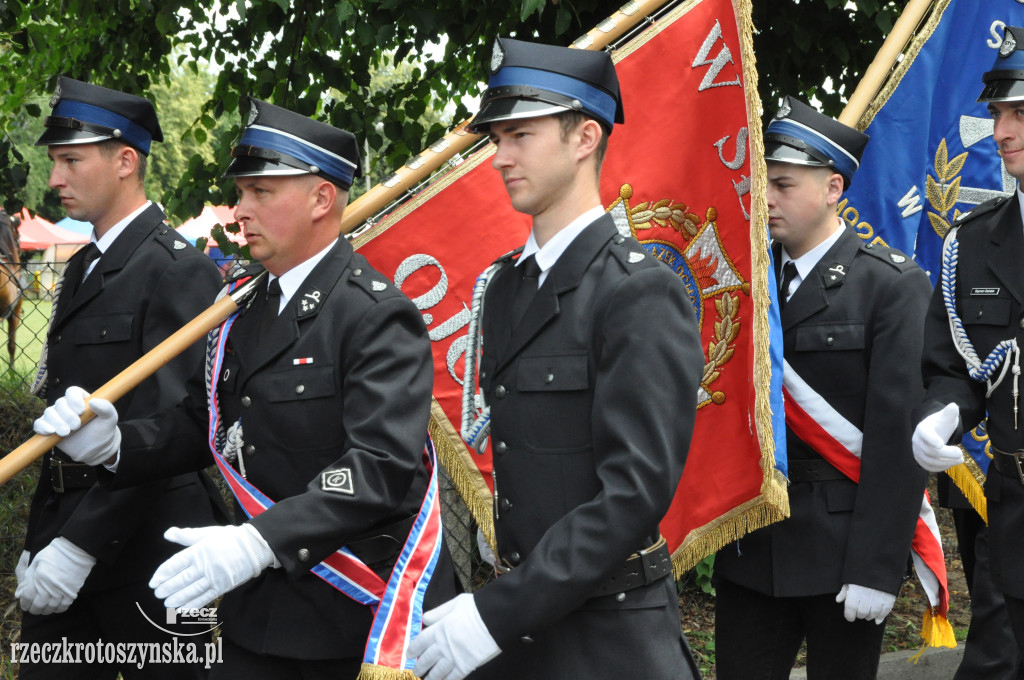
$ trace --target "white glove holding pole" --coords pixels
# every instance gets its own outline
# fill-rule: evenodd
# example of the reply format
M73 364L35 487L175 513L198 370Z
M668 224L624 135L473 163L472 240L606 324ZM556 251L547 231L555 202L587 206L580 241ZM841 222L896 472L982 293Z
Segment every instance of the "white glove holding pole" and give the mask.
M947 443L959 424L959 409L955 403L949 403L941 410L926 417L917 425L912 437L912 448L915 459L922 468L931 472L942 472L964 461L961 449Z
M59 445L60 450L77 462L89 465L100 465L115 457L120 448L121 434L117 427L118 417L115 407L108 400L97 398L89 400L89 407L96 416L83 426L80 418L86 409L86 401L90 394L78 386L72 386L33 423L35 434L46 436L56 434L64 438Z
M238 526L218 526L194 528L171 527L163 534L166 539L189 547L175 554L158 567L149 583L157 598L163 599L166 608L201 608L218 597L257 576L267 567L280 566L268 544L254 527L249 524Z
M880 626L891 611L895 601L895 595L881 591L853 584L844 584L836 598L836 602L845 603L844 618L851 623L857 619L872 620Z
M23 550L16 566L15 572L17 584L14 598L20 601L21 595L26 585L26 572L30 562L30 554L28 550Z
M23 577L19 577L19 586L16 592L21 608L31 614L46 615L65 611L71 606L96 562L95 558L65 538L57 537L45 548L38 553L24 571Z
M471 594L461 594L444 604L425 613L423 617L424 628L416 638L410 642L408 652L410 657L417 657L414 673L424 680L460 680L477 668L498 655L501 651L483 622Z

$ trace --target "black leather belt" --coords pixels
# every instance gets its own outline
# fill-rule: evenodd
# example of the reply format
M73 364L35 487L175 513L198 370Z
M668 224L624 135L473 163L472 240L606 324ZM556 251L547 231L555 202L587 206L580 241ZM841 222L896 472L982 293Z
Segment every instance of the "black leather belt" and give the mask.
M1003 451L991 445L991 450L993 453L992 464L1001 474L1019 479L1024 486L1024 450L1020 450L1012 452Z
M386 562L391 563L396 559L405 543L407 538L416 519L416 514L410 517L396 522L381 529L377 535L351 541L345 545L367 566L379 565Z
M51 449L49 456L49 469L52 488L57 493L62 493L69 489L91 487L97 480L97 472L92 466L66 461L59 457L56 450Z
M614 593L620 593L651 584L672 574L672 568L671 557L664 537L648 548L632 555L615 571L611 577L596 590L593 596L597 597Z
M825 481L844 479L848 479L844 474L824 459L789 459L788 464L788 478L791 483Z

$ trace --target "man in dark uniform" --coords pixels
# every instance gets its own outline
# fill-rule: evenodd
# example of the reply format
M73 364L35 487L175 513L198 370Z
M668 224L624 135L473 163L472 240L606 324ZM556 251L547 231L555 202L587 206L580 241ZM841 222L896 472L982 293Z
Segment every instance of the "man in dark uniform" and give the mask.
M35 390L53 404L70 384L93 390L110 379L212 303L221 280L216 265L166 225L161 208L146 199L143 183L150 142L163 140L153 105L148 99L61 77L38 145L48 145L53 167L49 180L71 217L94 224L93 240L70 259L58 291ZM211 484L209 493L196 472L132 489L112 491L100 487L94 468L74 463L57 448L44 456L42 474L31 507L25 551L19 570L18 598L24 611L20 642L121 642L170 641L170 637L142 619L136 603L158 624L167 620L165 609L146 584L154 568L174 552L161 536L168 527L180 523L212 523L215 519L211 498L220 498ZM118 404L127 417L145 417L183 398L189 377L201 384L202 373L195 369L204 351L200 342L126 395ZM140 671L134 664L102 667L70 664L49 666L21 663L20 678L114 678L119 670L126 677L188 677L204 675L200 668L153 664Z
M269 272L253 303L211 337L209 359L212 399L193 391L183 403L151 420L121 422L119 429L92 420L76 434L90 439L72 455L103 461L110 443L120 437L119 458L108 462L118 485L209 464L213 439L235 484L250 485L270 499L264 512L252 512L251 499L238 491L237 526L170 529L167 539L189 546L163 564L150 582L169 607L199 607L224 594L219 613L223 621L224 663L213 666L211 678L357 678L373 618L371 608L345 595L321 565L345 545L383 580L388 578L422 504L430 476L424 462L433 373L429 341L422 317L411 301L352 248L341 234L341 220L353 178L359 174L358 146L353 134L252 98L248 122L225 175L234 178L240 197L235 213L257 265L247 268L238 279ZM454 595L452 568L441 557L433 582L438 603Z
M471 129L488 134L496 147L493 165L501 174L514 208L532 217L532 233L518 260L502 257L486 291L482 327L481 392L490 408L495 490L494 514L498 559L504 574L472 595L463 595L424 616L425 628L409 650L418 657L416 672L424 678L458 680L491 659L479 676L518 678L642 678L677 680L699 676L682 633L669 555L657 529L681 478L695 417L696 392L704 361L693 310L681 280L617 228L602 207L598 184L600 165L613 124L623 120L618 81L609 54L500 39L495 43L489 86Z
M1020 577L1024 562L1024 543L1020 539L1024 524L1024 416L1020 409L1020 344L1024 338L1024 232L1020 185L1012 197L995 199L978 206L954 223L944 241L941 277L928 310L922 366L927 395L915 413L914 456L924 469L939 472L963 461L962 452L952 442L986 417L993 457L985 485L989 525L990 570L995 585L1003 594L1019 651L1024 651L1024 582ZM1007 172L1019 181L1024 179L1024 50L1024 27L1007 27L993 68L983 75L984 88L978 100L987 103L994 120L994 137Z
M778 301L781 309L791 517L755 532L718 552L716 559L716 670L720 680L787 679L802 642L806 638L808 677L832 680L876 677L885 622L905 575L926 478L915 464L910 449L911 409L922 389L916 367L930 286L927 276L908 256L884 246L865 242L836 216L835 209L857 168L868 137L787 96L765 135L769 221L776 272L782 272Z

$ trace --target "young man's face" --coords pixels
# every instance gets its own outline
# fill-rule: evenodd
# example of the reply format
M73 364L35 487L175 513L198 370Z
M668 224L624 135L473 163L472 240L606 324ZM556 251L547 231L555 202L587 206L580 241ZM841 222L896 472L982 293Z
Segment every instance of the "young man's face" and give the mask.
M48 185L57 191L67 215L73 219L102 225L121 188L118 172L121 161L118 153L104 153L97 144L79 144L75 145L49 145L48 154L53 163Z
M237 177L234 182L240 196L235 211L235 218L241 225L252 257L259 261L274 275L283 274L319 250L310 251L310 234L316 200L318 178L309 176L292 177L286 176Z
M842 191L842 177L824 168L768 161L767 166L767 201L769 213L769 230L772 238L781 243L792 257L798 257L814 247L832 233L836 225L835 208Z
M994 120L993 136L998 146L1001 157L1008 173L1019 181L1024 181L1024 101L992 102L988 104L988 109Z
M561 139L561 126L559 120L552 115L518 120L497 121L490 125L489 136L497 148L491 165L499 171L514 208L519 212L536 217L553 207L563 195L566 188L572 183L576 169L575 160L569 143Z

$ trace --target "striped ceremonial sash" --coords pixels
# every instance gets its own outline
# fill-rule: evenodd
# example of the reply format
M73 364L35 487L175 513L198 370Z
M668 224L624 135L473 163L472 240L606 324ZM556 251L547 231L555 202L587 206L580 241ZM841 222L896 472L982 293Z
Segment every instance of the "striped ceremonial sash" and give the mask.
M436 455L428 436L424 457L431 474L426 494L408 537L386 583L347 548L343 547L311 569L312 573L357 602L371 607L374 615L364 654L359 680L413 678L414 659L407 658L408 642L422 629L422 612L424 596L441 550L441 528ZM247 517L257 516L275 503L240 474L222 455L226 439L216 392L228 335L238 315L237 311L208 336L207 379L210 418L208 442L216 464ZM230 283L230 291L248 279Z
M860 430L837 411L799 376L788 362L784 360L783 386L786 425L805 443L852 481L859 483L863 435ZM925 490L912 542L912 556L918 576L930 604L930 609L925 612L922 634L928 646L956 646L952 630L946 618L948 607L947 577L937 522Z

